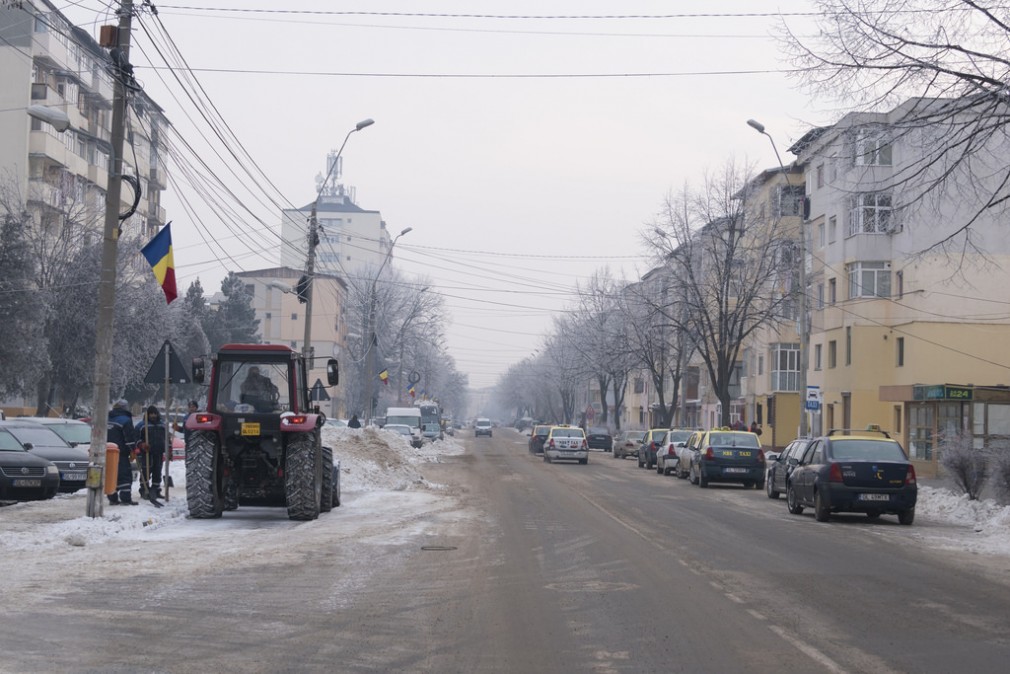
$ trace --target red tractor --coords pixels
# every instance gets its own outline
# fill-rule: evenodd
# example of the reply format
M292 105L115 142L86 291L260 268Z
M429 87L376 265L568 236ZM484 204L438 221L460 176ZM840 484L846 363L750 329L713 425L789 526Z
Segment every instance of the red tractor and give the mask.
M189 514L193 519L219 518L225 510L235 510L241 505L286 506L290 520L313 520L339 503L339 461L335 466L331 449L321 445L321 429L326 417L311 407L306 358L286 346L266 344L226 344L213 356L206 411L189 415L185 425L190 434L186 444L186 486ZM205 377L204 358L193 359L193 382L203 384ZM327 379L330 386L338 384L337 360L327 360Z

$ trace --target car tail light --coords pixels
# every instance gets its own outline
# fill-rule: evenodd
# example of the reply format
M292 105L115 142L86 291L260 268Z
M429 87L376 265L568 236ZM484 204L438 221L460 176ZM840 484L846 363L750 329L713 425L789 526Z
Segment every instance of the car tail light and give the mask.
M675 457L677 456L674 444L670 444L668 448L668 456Z
M588 443L586 439L583 439L581 446L582 449L588 449Z
M306 423L307 419L307 415L291 415L293 416L284 417L282 421L286 424L297 425Z
M705 458L708 459L714 459L714 452L712 447L708 447L705 452Z
M832 463L829 470L829 482L844 482L841 467L838 463Z
M913 486L917 484L916 479L916 475L914 467L915 466L909 465L907 469L905 481L905 486Z
M213 421L213 416L209 414L196 414L196 423L204 424Z
M555 443L553 439L552 438L549 442L549 447L553 449L555 447Z
M759 449L757 458L758 458L759 465L760 464L764 464L766 463L766 459L765 454L763 451L763 449Z

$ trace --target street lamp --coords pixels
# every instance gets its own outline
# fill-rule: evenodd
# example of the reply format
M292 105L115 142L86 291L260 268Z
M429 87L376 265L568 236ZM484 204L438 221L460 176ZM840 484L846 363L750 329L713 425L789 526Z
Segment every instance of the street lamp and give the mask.
M800 408L799 427L799 436L805 438L808 434L808 430L806 406L807 384L807 374L809 347L809 331L807 325L807 315L806 264L806 243L805 226L801 217L799 236L799 268L798 275L799 295L798 299L800 348L799 353L799 372L798 383ZM784 165L779 154L773 138L766 130L764 125L753 119L748 119L747 124L758 132L768 137L777 158L783 178L788 186L787 170ZM781 216L781 198L778 210Z
M323 190L335 168L339 163L340 156L351 134L374 124L374 120L368 118L357 123L354 128L349 131L329 167L326 177L320 185L317 191L317 196L312 205L310 216L308 238L308 248L304 289L304 300L306 305L303 347L303 353L309 360L309 369L312 370L313 358L313 351L311 345L312 303L313 296L312 285L314 270L315 249L318 242L318 226L317 215L318 205Z
M390 259L395 245L399 238L412 231L412 227L406 227L392 241L388 250L370 286L367 335L368 341L365 354L366 367L365 376L365 399L367 415L366 419L370 421L374 411L372 403L375 353L376 334L375 336L376 289L378 280L384 268Z

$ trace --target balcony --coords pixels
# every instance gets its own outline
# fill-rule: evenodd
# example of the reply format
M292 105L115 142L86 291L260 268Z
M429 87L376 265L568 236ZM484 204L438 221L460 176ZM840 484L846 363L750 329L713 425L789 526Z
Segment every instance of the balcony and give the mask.
M68 161L72 155L66 147L62 140L46 131L31 131L29 139L29 155L35 155L42 156L54 163L64 167L68 166Z
M54 32L35 32L32 37L35 45L34 54L36 59L46 62L60 70L76 71L77 63L71 65L67 46L61 40L66 39Z

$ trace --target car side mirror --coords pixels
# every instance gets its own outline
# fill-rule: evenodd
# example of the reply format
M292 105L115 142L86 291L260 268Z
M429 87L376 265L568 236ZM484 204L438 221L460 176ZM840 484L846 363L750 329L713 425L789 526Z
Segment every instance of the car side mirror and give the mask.
M34 446L32 442L25 442L23 446L25 450L32 450Z
M191 364L192 378L193 382L199 384L203 383L205 376L205 363L203 357L194 357Z

